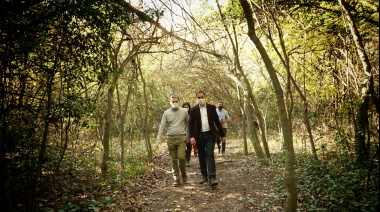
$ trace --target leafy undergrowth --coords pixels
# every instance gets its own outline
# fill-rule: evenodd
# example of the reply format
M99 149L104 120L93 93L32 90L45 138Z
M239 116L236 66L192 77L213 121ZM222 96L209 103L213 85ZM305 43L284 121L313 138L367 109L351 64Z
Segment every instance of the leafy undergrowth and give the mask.
M145 159L134 157L129 157L125 167L120 166L120 163L110 162L109 176L105 177L101 177L99 170L93 168L90 161L74 159L67 161L76 161L69 164L65 164L66 169L61 171L61 175L55 177L47 172L42 179L40 188L43 188L38 191L36 201L37 211L68 211L72 212L81 211L99 211L111 209L115 207L121 193L128 195L128 201L124 204L130 204L131 209L135 208L139 203L138 192L141 190L147 191L147 186L157 172L152 171L152 167L143 162ZM133 182L141 182L145 189L139 189L139 184L133 185ZM17 209L22 210L22 205Z
M196 158L194 156L188 169L189 177L189 184L176 188L171 187L172 179L169 159L167 153L156 156L152 165L142 162L147 158L128 158L128 166L122 167L117 163L110 163L110 174L106 179L99 176L99 170L90 167L90 161L80 163L65 171L54 181L51 175L44 174L43 189L39 191L37 201L38 211L127 211L224 211L228 209L232 211L283 211L286 197L286 191L283 180L285 156L281 154L273 155L271 160L258 161L255 156L241 156L242 145L237 141L228 147L229 151L225 158L216 154L217 172L219 180L218 190L211 190L207 187L196 183L200 176ZM372 167L357 165L349 155L343 156L332 153L325 153L319 161L314 161L310 155L296 154L296 168L298 192L298 211L378 211L379 181L379 167L378 160L374 160Z
M338 156L333 153L326 153L325 158L316 161L309 155L297 155L296 164L296 169L298 192L298 211L367 211L371 212L379 211L379 165L377 161L373 164L369 175L369 166L357 165L350 156ZM286 197L285 189L283 183L283 179L280 177L283 171L285 156L278 156L273 159L272 170L275 181L273 182L279 197Z
M118 163L110 162L109 176L102 178L99 170L90 165L92 161L84 161L75 159L66 161L76 161L62 167L69 167L55 180L58 186L52 186L50 181L53 177L46 174L43 182L45 190L38 191L38 211L104 211L197 211L201 210L214 211L252 211L282 211L283 201L272 198L274 194L270 184L269 166L257 161L254 156L241 156L242 144L238 140L228 146L228 154L224 157L218 154L216 159L219 185L217 189L213 190L206 186L198 184L197 181L200 177L198 166L198 159L194 156L188 169L189 179L187 185L176 188L171 187L172 180L169 156L166 150L162 149L161 153L156 156L153 164L143 163L147 158L129 158L126 167L121 167Z

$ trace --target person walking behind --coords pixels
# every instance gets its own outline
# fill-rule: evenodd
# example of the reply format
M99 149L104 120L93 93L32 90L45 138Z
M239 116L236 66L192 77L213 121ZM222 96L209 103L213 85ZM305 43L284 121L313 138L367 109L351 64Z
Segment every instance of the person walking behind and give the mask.
M231 122L230 121L230 117L228 113L228 111L223 108L223 103L222 101L218 101L217 107L219 108L216 111L219 117L220 122L222 126L225 136L227 136L227 123ZM223 157L225 154L226 142L221 142L221 141L219 138L217 142L218 147L218 151L219 155L221 152Z
M198 152L196 144L192 144L189 142L187 142L186 149L186 163L188 168L190 166L191 152L193 148L194 151L194 156L197 157ZM184 108L189 114L189 111L191 107L189 102L184 102L182 106L182 108ZM187 138L188 140L188 137Z
M189 119L189 135L191 144L196 144L198 148L198 156L201 172L202 177L199 183L202 184L206 183L208 181L211 187L217 186L218 184L216 177L216 169L214 153L215 143L220 136L223 143L225 140L225 135L218 116L216 112L216 105L206 104L206 94L202 89L196 93L197 105L190 109Z
M171 107L163 113L157 137L157 145L161 144L162 140L162 135L165 127L167 130L167 144L170 157L174 180L173 187L176 187L180 185L180 173L181 171L182 181L184 183L188 182L187 181L186 166L185 150L186 152L186 129L188 124L189 118L187 111L179 107L179 103L180 99L178 95L171 95L170 101Z

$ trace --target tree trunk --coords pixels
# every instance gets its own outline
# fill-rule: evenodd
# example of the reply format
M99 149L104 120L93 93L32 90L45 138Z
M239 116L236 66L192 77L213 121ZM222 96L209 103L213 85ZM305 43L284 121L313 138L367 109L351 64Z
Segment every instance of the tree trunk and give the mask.
M266 123L260 110L259 109L257 103L256 105L256 101L253 101L254 108L255 114L258 120L259 124L259 128L261 132L261 143L262 141L264 151L266 158L270 159L270 153L268 144L267 140L266 131Z
M368 161L369 157L369 152L366 146L366 130L368 123L368 114L370 98L369 96L365 96L363 101L360 104L358 108L355 127L355 149L357 156L357 162L362 163L364 163Z
M244 147L244 155L247 156L248 154L247 136L246 135L246 118L244 112L243 112L241 116L242 122L243 139Z
M251 140L251 142L254 148L256 155L259 159L261 159L265 158L265 156L260 144L259 140L257 136L257 129L255 126L253 116L253 109L250 103L248 95L247 95L245 91L244 97L245 101L244 102L245 109L247 121L250 132Z
M287 196L285 204L285 211L290 212L296 211L297 205L297 189L294 164L295 162L295 156L293 146L292 133L291 118L287 116L287 112L282 89L274 68L272 63L265 49L256 34L255 27L255 23L253 17L252 11L250 5L247 0L239 0L244 12L247 21L248 29L248 35L258 50L265 64L267 70L271 79L272 84L276 95L278 111L281 122L282 132L284 140L284 144L286 155L284 181L286 188L287 192Z
M296 90L299 94L304 104L303 121L305 126L307 130L308 135L311 148L313 157L316 160L318 160L318 158L316 150L313 136L309 120L308 113L307 99L306 98L299 87L298 86L292 76L291 79Z
M153 160L153 152L152 147L150 141L150 130L151 128L149 124L148 125L149 108L148 104L149 104L148 98L146 92L146 83L140 66L140 62L138 58L137 59L138 63L136 65L135 61L132 61L139 72L143 86L143 93L145 104L145 111L143 127L143 133L146 149L148 153L148 158L149 162L152 162Z
M110 86L107 93L107 107L106 111L104 115L105 123L104 133L102 141L103 147L103 155L101 167L102 175L106 175L108 171L108 165L110 145L110 135L112 123L111 124L112 117L112 113L114 102L114 92L117 85L118 80L121 75L120 73L124 73L125 68L137 53L140 48L142 44L140 43L132 46L131 50L129 52L127 57L118 64L118 57L120 49L123 43L127 39L120 39L118 43L115 44L114 49L109 52L114 53L110 57L111 62L113 70L116 70L113 74L112 81L110 82ZM128 37L130 35L123 34L123 37L126 36Z
M67 123L63 134L63 119L61 119L61 129L60 127L61 134L60 132L61 136L60 137L62 145L62 151L61 151L59 159L55 167L54 173L52 177L52 191L54 198L54 211L58 211L59 209L59 199L57 190L57 184L58 177L60 174L60 166L64 158L68 145L70 128L71 124L71 120L69 116L68 119Z
M125 137L125 129L124 131L126 115L128 111L129 100L131 95L131 90L135 76L135 71L133 71L133 72L130 79L129 78L128 88L127 92L128 92L126 97L125 100L123 111L121 111L120 112L120 120L121 124L120 129L121 133L120 138L120 143L121 151L120 155L121 165L125 164L124 163L125 147L124 143ZM121 108L119 109L121 110Z
M233 26L233 32L235 37L235 41L233 38L228 28L218 0L216 0L216 1L223 25L226 32L232 45L236 67L240 74L243 78L244 83L248 93L249 99L252 103L254 107L254 114L257 116L261 126L262 126L262 134L261 132L262 137L261 137L265 152L265 156L270 159L270 156L268 144L266 138L266 134L263 119L260 112L259 113L259 108L254 97L251 86L248 79L246 77L243 70L239 59L238 44L236 32L234 25ZM249 126L254 128L255 129L250 129L251 132L255 132L255 136L257 140L257 129L256 129L254 124L253 123L249 123L249 119L248 120L248 124ZM256 150L259 146L262 153L262 151L261 147L258 142L258 146L254 149ZM257 152L256 151L257 156L262 154ZM251 118L252 116L248 117L246 118Z
M112 111L114 103L114 94L115 86L118 80L119 76L118 74L115 74L113 78L110 86L107 93L107 107L106 111L104 115L105 121L105 125L103 138L102 142L103 148L103 154L101 167L102 175L104 176L108 174L108 167L110 144L111 129L112 123L111 124L112 118Z
M247 143L246 128L246 116L244 108L244 102L242 105L242 101L244 101L244 97L242 100L241 95L240 89L238 83L236 87L238 96L239 104L241 111L242 130L243 138L243 143L244 147L243 152L245 153L243 153L246 157L248 154L248 147Z
M33 211L35 206L35 197L34 199L35 191L35 187L37 183L41 176L43 160L44 160L46 150L48 141L50 117L51 115L51 111L53 107L53 98L52 94L53 92L55 72L58 62L57 56L56 55L54 65L52 70L47 70L47 78L46 83L47 89L46 93L47 97L46 108L45 107L46 113L46 114L44 118L44 127L42 139L40 147L36 169L31 177L32 181L30 184L29 193L28 207L28 211Z
M349 5L343 0L339 0L339 3L345 18L346 18L359 56L366 76L369 78L363 80L362 87L361 101L358 108L356 121L355 128L355 149L357 156L357 160L359 163L368 161L369 157L369 153L366 147L366 130L368 123L368 112L369 108L370 98L375 99L374 88L374 81L368 56L365 50L363 42L361 36L351 15L349 9ZM374 102L376 106L377 102Z

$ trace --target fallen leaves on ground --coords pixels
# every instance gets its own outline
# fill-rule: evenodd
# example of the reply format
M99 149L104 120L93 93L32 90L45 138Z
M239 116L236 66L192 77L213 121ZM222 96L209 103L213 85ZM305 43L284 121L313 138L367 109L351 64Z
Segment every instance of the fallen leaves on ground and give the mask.
M118 197L116 205L111 211L152 211L157 212L196 211L283 211L282 204L274 200L271 195L274 191L270 185L269 167L261 165L253 156L242 156L240 152L241 150L237 145L233 146L232 145L227 148L227 154L223 157L216 152L215 153L217 172L217 178L219 185L215 188L211 188L206 184L202 185L197 183L201 176L199 168L198 157L191 156L190 167L187 167L188 182L177 187L172 187L173 179L170 164L170 160L166 149L162 148L158 156L154 159L155 169L137 178L126 183Z

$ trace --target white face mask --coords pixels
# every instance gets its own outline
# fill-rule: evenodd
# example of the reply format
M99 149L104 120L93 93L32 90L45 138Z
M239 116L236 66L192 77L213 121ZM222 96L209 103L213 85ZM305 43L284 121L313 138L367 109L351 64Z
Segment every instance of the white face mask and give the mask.
M206 104L206 100L204 99L197 99L197 103L202 106L204 106Z
M189 108L183 108L184 110L189 111Z
M178 103L171 103L172 108L175 110L177 110L179 107Z

